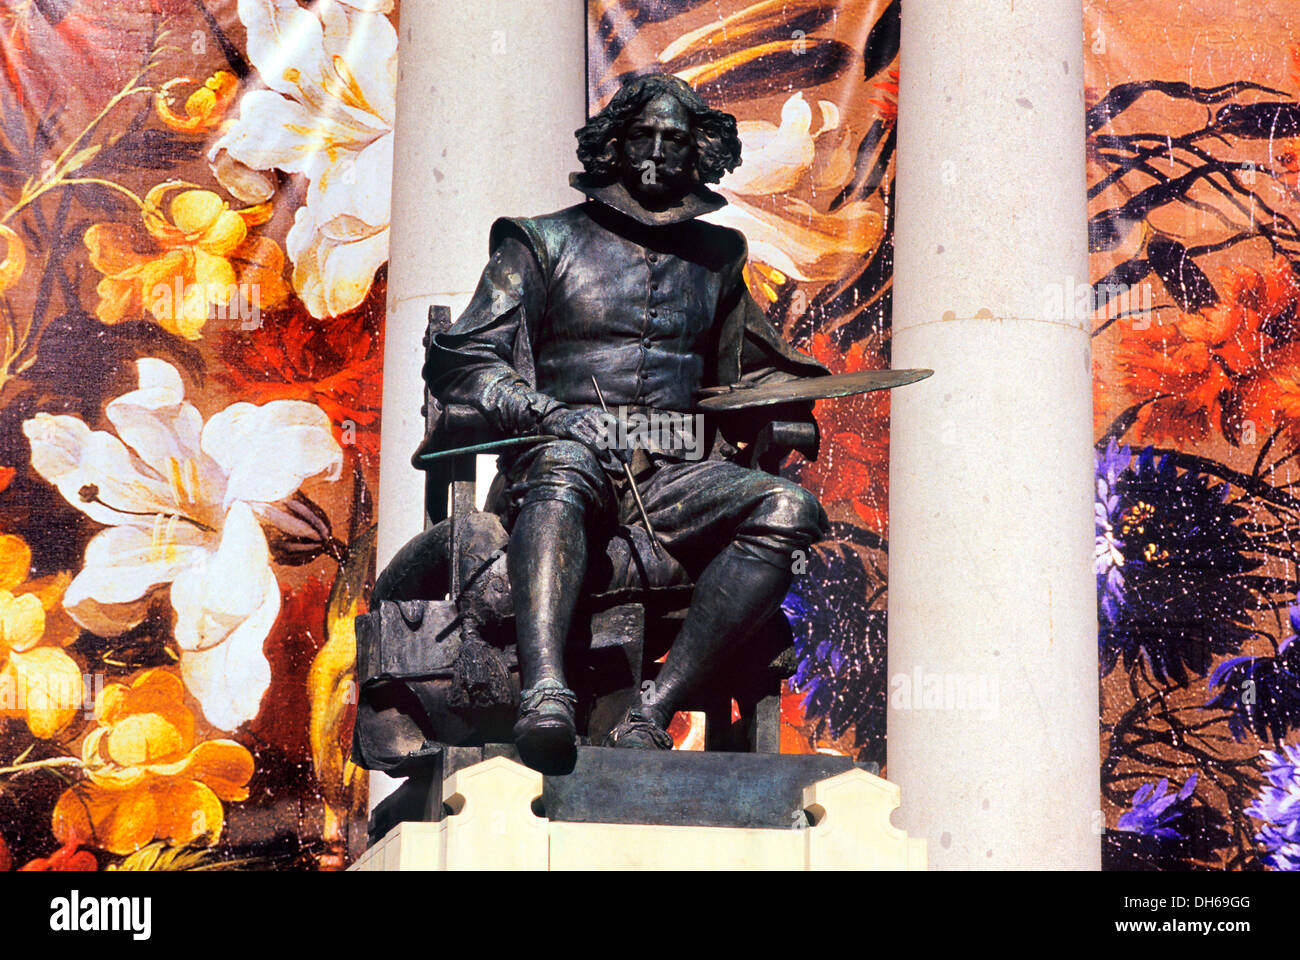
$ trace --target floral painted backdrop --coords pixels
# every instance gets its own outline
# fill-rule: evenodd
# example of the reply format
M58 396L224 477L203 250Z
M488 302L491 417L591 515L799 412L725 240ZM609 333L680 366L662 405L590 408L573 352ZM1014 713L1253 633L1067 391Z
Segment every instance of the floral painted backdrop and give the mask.
M1091 287L1095 363L1097 580L1099 594L1104 865L1110 869L1300 869L1300 517L1300 15L1295 5L1235 1L1118 3L1085 3Z
M350 624L371 579L397 42L395 0L3 0L0 4L0 723L0 869L341 868L365 843L365 780L349 762L354 642Z
M693 85L712 105L737 115L743 163L717 186L730 205L705 218L743 231L749 242L748 286L787 340L838 373L888 367L892 269L892 225L900 0L588 0L588 72L590 109L600 109L628 76L651 71L675 74ZM834 537L818 544L783 607L796 633L799 667L782 700L782 752L833 752L884 763L886 559L888 488L888 393L878 392L844 400L818 402L815 411L823 437L820 456L814 464L792 455L785 472L819 497L833 523ZM698 734L680 716L673 729L680 746L692 746Z

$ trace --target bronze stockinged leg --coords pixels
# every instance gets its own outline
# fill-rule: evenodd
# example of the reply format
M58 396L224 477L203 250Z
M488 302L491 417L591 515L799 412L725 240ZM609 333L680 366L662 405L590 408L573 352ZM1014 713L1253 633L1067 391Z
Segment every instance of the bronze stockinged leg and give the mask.
M582 508L564 501L543 501L524 504L514 524L507 553L507 566L516 613L516 637L522 692L519 718L513 732L522 761L545 774L569 773L576 761L575 694L566 687L563 666L564 653L573 613L587 567L587 542Z
M623 722L612 731L607 746L671 749L671 739L660 735L685 699L705 689L745 637L777 611L793 580L792 562L786 554L739 542L730 544L710 563L698 580L687 617L645 702L631 710Z

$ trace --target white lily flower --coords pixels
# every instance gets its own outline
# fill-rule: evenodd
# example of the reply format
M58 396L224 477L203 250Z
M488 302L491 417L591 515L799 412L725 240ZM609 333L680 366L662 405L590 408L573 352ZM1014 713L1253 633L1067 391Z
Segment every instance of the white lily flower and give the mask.
M237 196L251 187L248 172L276 169L305 175L309 183L305 205L298 210L284 245L293 263L293 286L314 318L334 316L359 306L370 290L375 272L388 258L396 78L397 34L386 15L392 0L321 0L307 9L294 0L238 0L238 14L248 33L248 54L266 87L243 95L238 117L208 151L215 174Z
M182 380L174 366L156 358L137 359L139 388L108 403L105 414L117 433L93 431L77 417L40 413L22 424L32 448L32 467L78 509L106 527L87 544L84 566L65 592L64 607L81 626L102 636L117 636L142 622L154 590L171 583L170 599L177 614L175 632L184 680L213 726L230 731L256 715L270 680L270 669L262 648L280 610L280 593L259 516L271 521L283 512L276 505L294 494L308 477L339 478L343 456L325 412L311 403L282 400L257 406L239 401L204 422L198 410L185 400Z
M845 258L860 259L875 249L883 234L883 217L866 201L851 201L826 214L790 193L808 182L815 188L820 177L814 169L818 139L841 126L838 108L830 101L818 101L822 121L816 133L811 133L813 112L801 91L790 96L783 104L780 125L765 121L738 122L737 131L742 144L743 163L724 177L716 188L730 200L729 205L702 218L743 232L748 240L751 260L769 265L790 278L805 281L834 279L841 276ZM829 163L838 175L847 175L852 163L843 145Z

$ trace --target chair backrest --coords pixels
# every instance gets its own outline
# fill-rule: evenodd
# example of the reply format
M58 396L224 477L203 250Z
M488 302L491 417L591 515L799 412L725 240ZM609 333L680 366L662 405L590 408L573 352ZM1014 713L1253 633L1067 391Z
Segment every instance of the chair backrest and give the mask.
M448 514L448 490L453 481L456 465L452 459L424 468L426 473L425 496L426 529L446 518ZM429 307L427 323L422 343L427 355L433 336L448 329L452 325L451 309L448 305L434 304ZM425 439L429 437L441 414L441 403L431 394L426 381L420 412L425 424Z

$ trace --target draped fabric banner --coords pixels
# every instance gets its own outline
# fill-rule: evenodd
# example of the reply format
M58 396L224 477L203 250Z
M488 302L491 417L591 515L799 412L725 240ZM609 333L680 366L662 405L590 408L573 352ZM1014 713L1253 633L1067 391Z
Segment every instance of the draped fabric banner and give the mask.
M712 106L737 115L743 163L717 186L730 205L704 218L743 231L749 242L748 286L787 340L838 373L888 367L899 6L898 0L761 0L588 0L589 108L598 111L629 76L650 72L672 73L692 84ZM823 437L820 457L811 464L793 455L784 472L818 495L833 523L834 537L815 545L783 608L795 631L798 668L782 699L782 752L837 752L884 763L886 569L889 395L883 392L817 403L815 411ZM681 748L699 747L699 726L680 716L672 729Z
M1091 285L1066 277L1062 310L1094 311L1097 563L1100 630L1104 863L1108 869L1300 869L1300 585L1300 317L1300 9L1240 0L1116 4L1085 2Z
M0 869L340 868L365 845L365 778L348 762L354 694L352 625L371 578L397 41L395 0L3 0L0 11L0 557Z

